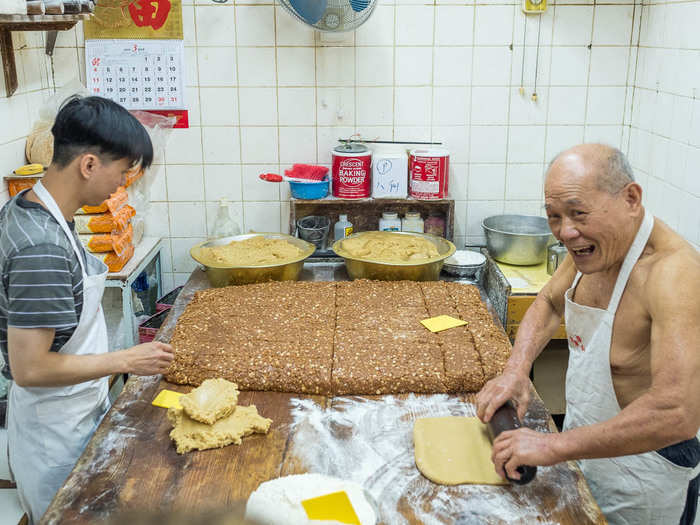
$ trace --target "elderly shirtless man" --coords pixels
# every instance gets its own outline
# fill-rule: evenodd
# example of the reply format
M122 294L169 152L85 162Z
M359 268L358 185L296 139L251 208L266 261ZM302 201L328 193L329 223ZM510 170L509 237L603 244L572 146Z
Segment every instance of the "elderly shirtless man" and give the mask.
M486 384L476 399L478 416L488 422L495 410L510 398L516 402L520 418L524 417L530 395L529 372L534 361L565 318L570 354L566 382L566 415L563 433L541 433L525 428L501 434L494 443L493 460L498 474L517 478L517 465L549 465L577 459L593 494L610 523L624 525L694 523L699 485L700 444L696 436L700 425L700 254L666 225L642 207L642 193L622 152L603 145L585 144L560 153L550 165L545 182L545 208L553 235L565 244L570 253L524 316L505 373Z

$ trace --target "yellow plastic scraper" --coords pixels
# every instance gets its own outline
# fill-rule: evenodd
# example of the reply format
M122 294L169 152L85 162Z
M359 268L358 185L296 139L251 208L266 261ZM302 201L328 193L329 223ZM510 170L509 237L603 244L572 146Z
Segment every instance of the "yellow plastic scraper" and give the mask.
M464 321L447 315L439 315L441 316L434 317L420 321L426 328L432 332L437 332L468 324Z
M334 521L346 524L355 525L361 525L353 507L345 491L337 492L305 500L301 502L310 520L317 520Z
M172 391L165 389L158 393L152 402L152 405L164 408L169 408L173 407L177 408L181 408L179 401L179 399L183 394L179 392Z

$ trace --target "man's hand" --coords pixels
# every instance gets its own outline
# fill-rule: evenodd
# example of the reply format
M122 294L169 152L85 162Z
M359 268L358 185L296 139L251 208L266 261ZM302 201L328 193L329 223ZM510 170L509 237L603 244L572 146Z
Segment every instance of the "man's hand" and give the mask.
M509 400L514 400L516 404L518 416L521 421L524 419L530 399L530 382L529 378L526 374L515 371L505 371L503 374L489 381L476 396L477 411L477 415L481 421L485 423L489 421L497 409L499 408Z
M557 434L538 432L528 428L520 428L520 429L502 432L494 442L493 447L492 459L497 473L505 479L506 475L512 479L520 479L520 475L516 469L520 466L548 466L564 461L555 455L553 443L557 438Z
M174 357L173 351L170 345L160 342L145 343L123 350L126 363L126 373L144 376L163 374L167 371Z

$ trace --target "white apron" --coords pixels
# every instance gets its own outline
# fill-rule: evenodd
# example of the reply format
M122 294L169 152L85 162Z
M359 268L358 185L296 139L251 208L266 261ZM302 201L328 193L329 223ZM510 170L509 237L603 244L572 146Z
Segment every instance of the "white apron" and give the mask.
M40 520L56 493L67 477L109 407L107 377L70 386L56 387L21 387L13 383L9 391L8 414L8 453L11 470L17 483L19 499L32 525ZM80 319L75 331L59 352L65 354L80 355L106 353L108 349L107 331L101 304L107 271L106 265L86 252L87 269L84 264L76 242L56 202L41 183L37 182L33 189L66 234L80 262L83 275L83 303Z
M621 411L613 386L610 363L610 354L614 317L631 272L646 245L654 224L654 217L646 211L643 221L621 267L607 310L576 304L571 298L582 275L579 271L565 295L565 320L570 354L566 379L566 407L565 430L610 420ZM676 465L656 452L652 451L635 455L601 459L580 460L579 464L593 495L611 525L669 525L678 524L685 505L689 481L700 473L700 465L694 469Z

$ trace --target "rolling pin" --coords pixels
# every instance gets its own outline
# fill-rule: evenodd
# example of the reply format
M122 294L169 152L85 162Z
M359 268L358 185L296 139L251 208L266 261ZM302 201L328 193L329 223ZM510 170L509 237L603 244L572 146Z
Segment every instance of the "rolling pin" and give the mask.
M503 431L518 429L522 426L518 418L516 410L510 400L508 401L498 409L487 424L493 442ZM521 475L520 479L512 479L506 473L506 478L511 482L520 485L526 484L533 480L537 471L537 467L523 465L517 467L517 471Z

